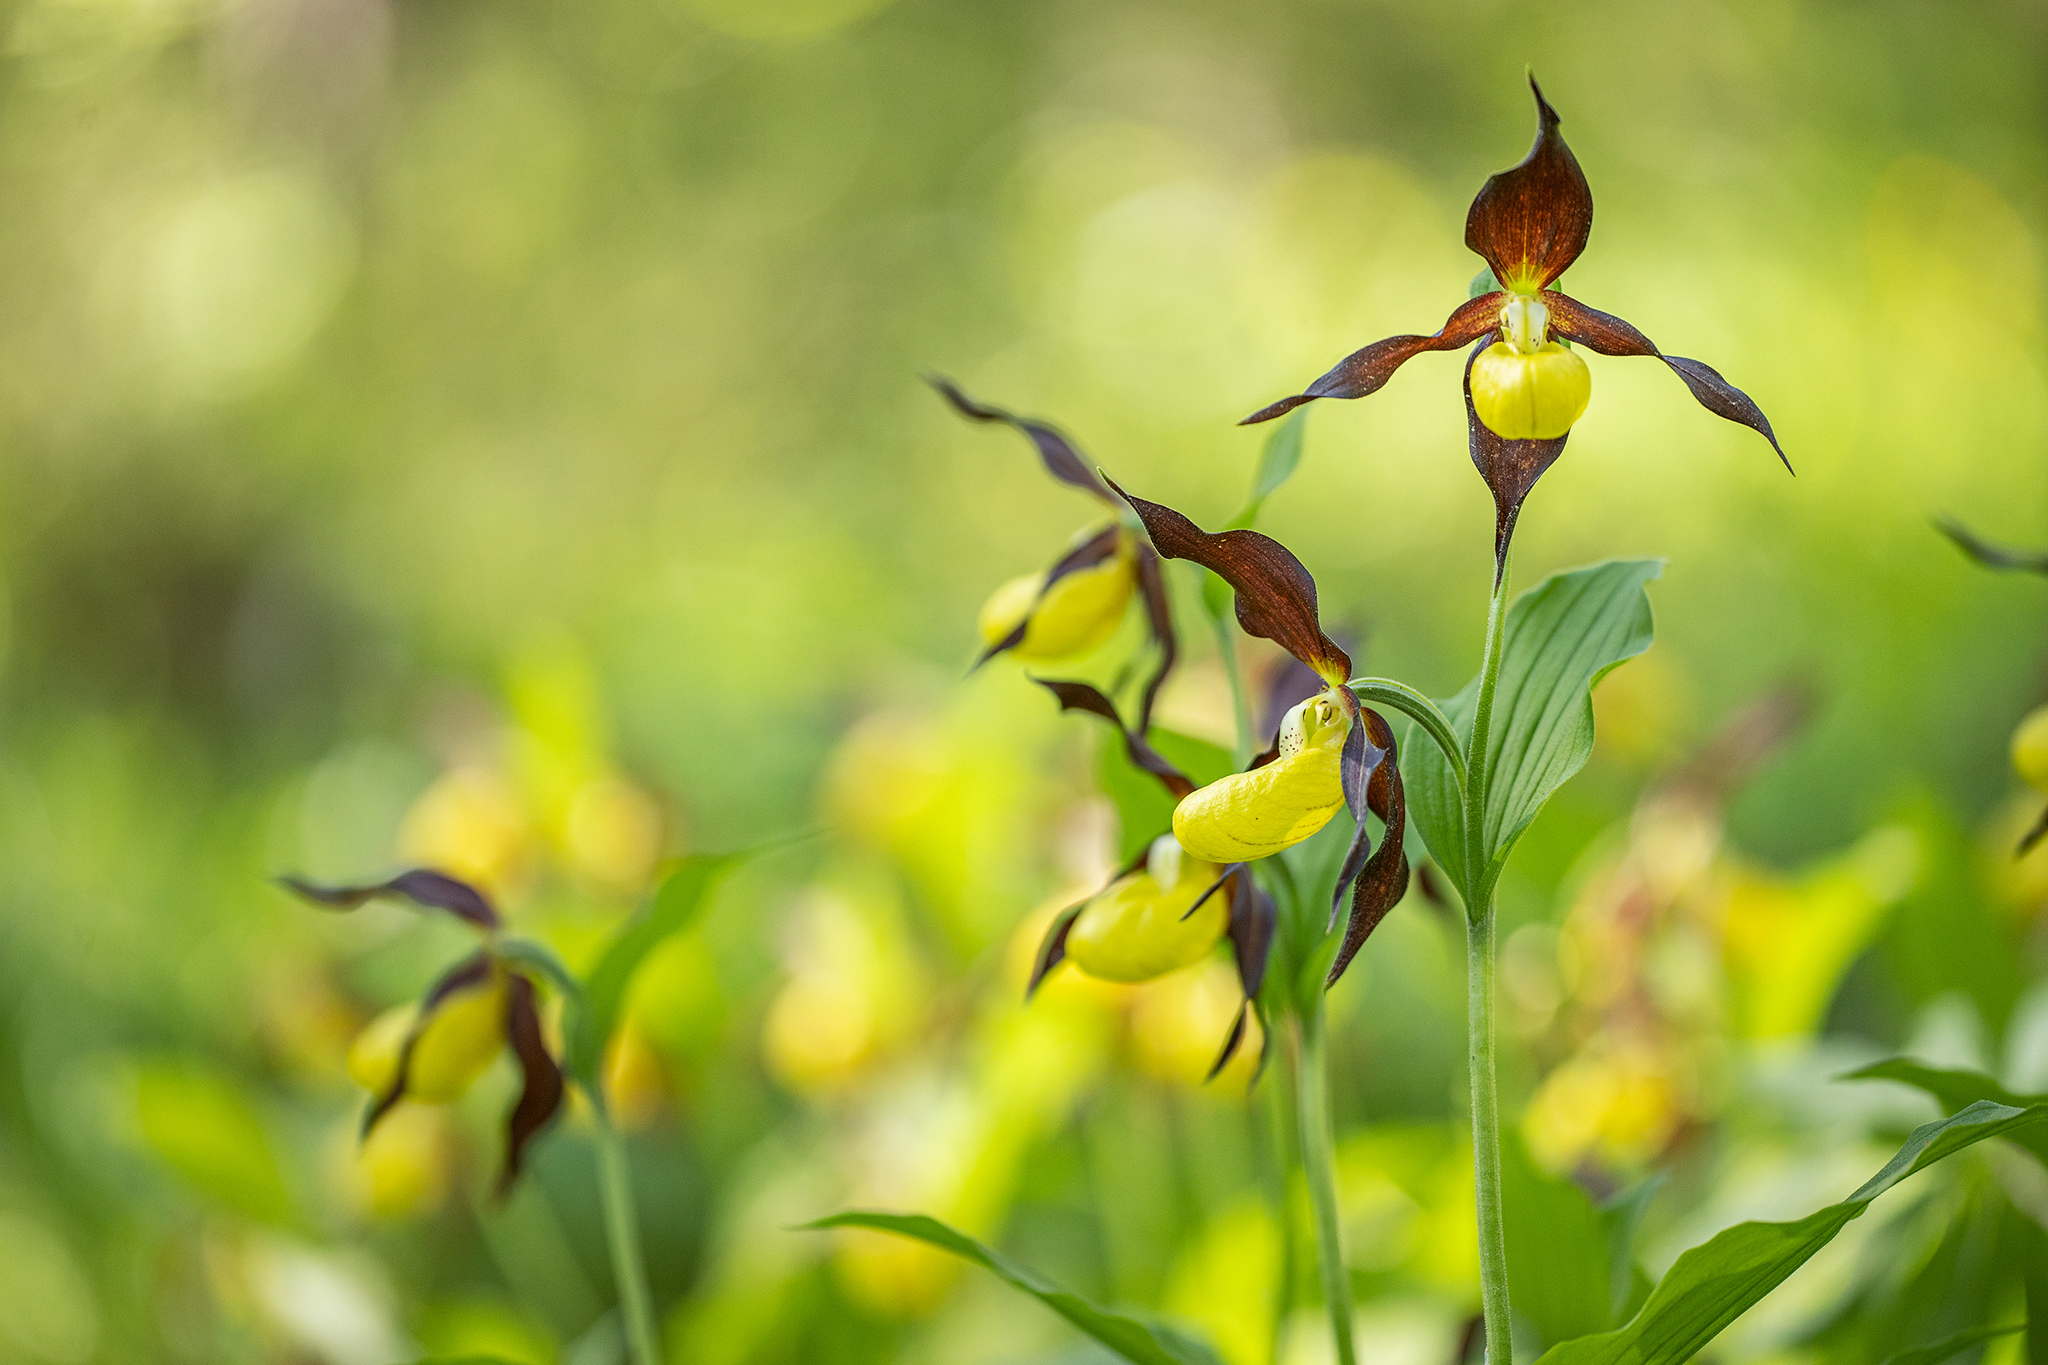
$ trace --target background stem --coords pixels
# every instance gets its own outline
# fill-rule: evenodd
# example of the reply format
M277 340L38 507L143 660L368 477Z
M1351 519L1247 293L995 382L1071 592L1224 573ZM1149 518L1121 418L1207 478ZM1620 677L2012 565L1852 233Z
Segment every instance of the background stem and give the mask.
M1487 1365L1511 1365L1510 1310L1501 1188L1499 1117L1495 1071L1494 981L1495 969L1495 911L1490 902L1478 917L1468 921L1468 1057L1479 1236L1480 1271Z
M1329 1105L1328 1067L1323 1014L1320 998L1313 1012L1299 1018L1290 1041L1291 1058L1295 1067L1301 1153L1314 1212L1322 1282L1339 1365L1356 1365L1350 1276L1344 1260L1334 1174L1334 1135Z
M615 1283L625 1324L629 1355L633 1365L661 1365L662 1357L656 1332L627 1159L622 1138L599 1103L593 1105L602 1207Z

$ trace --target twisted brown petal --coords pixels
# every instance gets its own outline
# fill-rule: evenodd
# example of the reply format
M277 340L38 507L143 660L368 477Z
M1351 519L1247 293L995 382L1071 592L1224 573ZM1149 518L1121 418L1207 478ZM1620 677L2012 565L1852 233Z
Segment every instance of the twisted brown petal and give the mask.
M1214 1080L1227 1066L1241 1046L1245 1036L1251 1002L1248 998L1241 1002L1218 1055L1204 1078L1204 1083Z
M1550 327L1559 334L1604 356L1656 356L1676 373L1701 405L1716 415L1745 426L1764 436L1790 472L1790 465L1769 422L1754 401L1703 362L1662 353L1649 338L1625 320L1590 307L1559 292L1545 290L1541 297L1550 310Z
M1371 746L1384 752L1384 757L1372 768L1366 792L1366 807L1383 821L1385 828L1380 846L1366 862L1353 884L1350 915L1344 938L1326 980L1326 988L1336 982L1379 922L1405 895L1409 879L1409 865L1405 855L1405 794L1399 772L1394 734L1383 718L1370 708L1361 708Z
M1240 425L1256 424L1277 418L1309 401L1320 398L1353 399L1369 395L1383 386L1403 363L1424 352L1450 350L1463 346L1493 328L1504 301L1504 294L1493 292L1476 297L1457 307L1437 333L1428 336L1402 335L1375 342L1351 354L1300 394L1280 400L1241 420Z
M521 1068L523 1080L522 1092L508 1120L505 1164L497 1185L501 1196L521 1172L526 1146L557 1114L565 1092L562 1075L543 1038L533 987L528 979L514 973L508 984L506 1022L508 1037Z
M970 675L991 660L1021 643L1028 631L1032 616L1053 584L1069 574L1098 565L1114 557L1117 552L1122 531L1121 526L1112 524L1070 550L1051 566L1030 611L1010 633L984 650L969 668Z
M1158 694L1177 662L1177 639L1172 617L1170 601L1158 555L1148 546L1140 545L1137 557L1139 581L1150 631L1161 655L1142 696L1136 730L1141 735L1149 731Z
M444 973L421 999L418 1010L402 1046L393 1081L385 1093L376 1097L365 1115L360 1128L360 1137L366 1140L375 1127L402 1099L406 1091L414 1049L439 1005L455 992L486 981L496 966L489 953L479 952Z
M1247 867L1237 873L1232 886L1228 934L1232 943L1241 983L1247 1000L1256 999L1263 983L1277 922L1277 907L1271 895L1258 885Z
M1561 119L1545 99L1532 73L1529 80L1539 119L1539 132L1528 156L1516 166L1489 178L1468 209L1465 244L1487 261L1496 279L1509 289L1527 292L1545 287L1563 273L1582 252L1589 237L1594 205L1584 174L1558 130Z
M1315 581L1298 559L1280 543L1256 531L1238 529L1210 535L1170 507L1133 497L1111 481L1110 486L1137 512L1159 554L1169 559L1188 559L1218 574L1235 590L1237 620L1248 633L1272 640L1331 683L1346 681L1350 674L1350 659L1320 628Z
M1046 469L1055 479L1086 492L1112 507L1115 500L1093 467L1079 456L1070 443L1053 426L1037 420L1019 417L1002 409L982 404L968 396L942 376L928 375L927 380L960 414L972 420L1005 424L1022 433L1033 443Z
M1491 338L1483 338L1467 357L1463 386L1472 461L1493 494L1497 511L1495 546L1497 580L1502 569L1522 503L1539 478L1561 454L1568 438L1508 440L1495 433L1478 418L1471 394L1472 363Z
M331 909L350 910L383 895L405 899L424 907L444 910L486 931L498 928L501 920L485 896L478 889L445 874L427 869L414 869L382 883L326 887L294 876L279 877L279 883L307 900Z
M1176 766L1157 751L1142 734L1124 726L1114 704L1096 688L1086 682L1037 678L1032 679L1057 697L1062 712L1080 711L1095 715L1114 725L1122 737L1126 753L1135 766L1154 775L1176 800L1195 791L1195 784Z

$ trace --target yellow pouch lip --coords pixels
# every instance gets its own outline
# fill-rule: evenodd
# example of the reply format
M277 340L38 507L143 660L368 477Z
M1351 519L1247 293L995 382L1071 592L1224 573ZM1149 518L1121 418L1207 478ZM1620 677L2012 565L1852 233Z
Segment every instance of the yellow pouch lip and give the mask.
M1352 724L1351 712L1332 690L1303 701L1289 712L1281 727L1277 758L1261 767L1223 778L1183 798L1174 812L1174 835L1192 856L1221 864L1256 860L1279 852L1316 834L1344 804L1341 777L1341 753Z

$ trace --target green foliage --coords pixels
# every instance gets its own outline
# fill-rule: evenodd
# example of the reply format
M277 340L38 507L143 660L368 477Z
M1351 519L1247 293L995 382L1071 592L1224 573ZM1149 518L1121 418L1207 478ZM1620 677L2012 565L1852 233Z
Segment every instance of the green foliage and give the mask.
M1882 1365L1939 1365L1966 1350L2026 1329L2026 1322L2004 1326L1980 1328L1960 1333L1933 1344L1902 1351L1886 1358Z
M1461 789L1451 767L1434 743L1411 722L1401 750L1410 814L1434 858L1464 894L1468 906L1480 903L1514 844L1551 795L1586 763L1594 742L1591 690L1609 670L1649 648L1654 624L1644 586L1661 573L1661 560L1617 560L1554 575L1519 597L1510 608L1485 755L1467 779L1484 785L1485 798L1481 857L1468 861ZM1477 677L1457 696L1441 704L1463 746L1469 746L1479 683Z
M1529 1158L1519 1137L1511 1132L1504 1137L1501 1154L1511 1299L1515 1312L1533 1326L1546 1345L1608 1330L1630 1316L1650 1287L1636 1263L1633 1246L1635 1228L1657 1184L1653 1179L1633 1187L1604 1204L1596 1204L1577 1184L1542 1173Z
M1954 1116L1918 1127L1892 1160L1849 1198L1789 1223L1745 1222L1683 1253L1632 1320L1619 1330L1565 1342L1545 1353L1538 1365L1674 1365L1690 1359L1740 1314L1761 1300L1861 1214L1876 1197L1919 1170L1987 1138L2017 1134L2048 1118L2048 1103L2020 1108L1988 1102L1975 1103Z
M135 1117L139 1134L149 1149L195 1191L231 1211L265 1223L288 1224L294 1220L293 1205L268 1130L246 1091L222 1074L175 1062L152 1062L138 1066L133 1077Z
M1975 1103L1986 1102L2012 1107L2023 1107L2048 1102L2048 1096L2017 1095L1989 1076L1971 1070L1938 1068L1903 1056L1878 1062L1846 1074L1843 1079L1889 1080L1915 1087L1932 1096L1947 1114L1953 1114ZM2048 1132L2028 1131L2015 1135L2012 1140L2048 1165Z
M1098 748L1097 775L1099 784L1116 809L1119 819L1119 863L1129 862L1153 839L1170 830L1175 800L1161 785L1158 778L1136 767L1113 732L1102 737ZM1157 727L1149 735L1154 748L1184 771L1199 786L1231 773L1235 766L1231 754L1217 745Z
M1220 1357L1205 1343L1169 1326L1111 1312L1060 1288L976 1240L926 1216L849 1210L805 1225L816 1230L851 1227L888 1232L922 1241L986 1268L1016 1288L1038 1299L1092 1338L1134 1365L1221 1365Z
M1299 408L1271 428L1262 447L1246 506L1227 525L1231 528L1251 528L1255 526L1266 500L1294 474L1301 459L1308 408ZM1232 593L1228 584L1216 574L1204 572L1202 589L1204 605L1214 619L1223 620L1231 608Z
M675 934L691 926L718 880L746 854L697 855L681 859L663 880L646 912L623 926L591 970L584 985L584 1001L574 1026L569 1056L571 1069L593 1090L606 1047L625 1004L634 975L650 953Z

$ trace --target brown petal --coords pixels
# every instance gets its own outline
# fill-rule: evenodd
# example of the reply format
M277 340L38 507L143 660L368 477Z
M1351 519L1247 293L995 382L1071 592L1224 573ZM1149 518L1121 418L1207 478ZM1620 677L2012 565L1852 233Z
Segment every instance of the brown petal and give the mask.
M1230 1062L1241 1045L1246 1033L1250 1003L1248 999L1241 1002L1218 1055L1204 1078L1204 1084L1214 1080Z
M1044 687L1058 699L1061 711L1084 711L1109 721L1121 734L1127 754L1134 765L1158 778L1176 800L1194 791L1196 785L1171 762L1150 745L1144 736L1124 726L1114 704L1096 688L1086 682L1037 678L1032 680Z
M1551 439L1508 440L1489 429L1478 417L1472 399L1470 378L1473 361L1491 340L1484 337L1468 356L1463 385L1471 459L1493 493L1497 511L1495 546L1497 582L1522 503L1539 478L1561 454L1569 435Z
M508 1037L521 1068L524 1087L508 1120L505 1164L497 1185L501 1197L520 1173L527 1144L556 1116L564 1096L564 1084L561 1072L545 1046L532 984L526 977L514 974L509 981L506 1020Z
M377 1124L395 1107L406 1091L413 1051L438 1006L455 992L484 982L496 968L494 960L488 953L479 952L447 971L434 983L420 1000L418 1010L402 1046L393 1081L385 1093L376 1097L366 1113L360 1128L360 1137L366 1139Z
M1238 623L1250 634L1271 639L1332 684L1349 680L1349 656L1321 631L1314 580L1298 559L1279 542L1256 531L1240 529L1209 535L1172 508L1131 496L1111 481L1111 486L1137 512L1158 552L1167 559L1188 559L1220 575L1235 591Z
M1368 786L1388 751L1372 733L1355 695L1347 688L1338 691L1339 700L1350 713L1352 723L1340 753L1340 784L1355 827L1335 883L1327 929L1334 928L1345 897L1372 848L1368 822Z
M998 422L1008 425L1024 434L1031 440L1047 470L1055 479L1086 492L1112 507L1115 500L1092 465L1083 459L1056 429L1037 420L1018 417L1004 410L979 403L966 395L948 380L938 375L928 375L926 380L962 415L978 422Z
M1424 352L1458 349L1494 327L1505 297L1498 292L1477 296L1456 308L1439 331L1431 336L1401 335L1375 342L1353 353L1300 394L1277 401L1242 420L1239 425L1251 425L1277 418L1303 404L1318 398L1352 399L1367 396L1382 387L1403 363Z
M2042 815L2028 832L2020 841L2016 848L2015 857L2025 857L2044 837L2048 837L2048 809L2044 809Z
M1485 259L1496 277L1506 288L1528 292L1548 286L1581 254L1588 240L1594 207L1586 178L1558 130L1561 119L1545 99L1532 73L1529 79L1539 118L1539 132L1528 156L1516 166L1489 178L1469 208L1465 236L1466 246Z
M1147 683L1142 697L1136 730L1140 735L1148 733L1158 694L1177 662L1177 638L1172 617L1170 599L1163 576L1163 567L1156 552L1150 546L1140 545L1137 557L1138 574L1150 631L1160 653L1160 659Z
M1277 907L1271 895L1258 886L1251 871L1247 868L1237 873L1233 884L1228 933L1232 943L1241 983L1247 1000L1256 999L1262 986L1277 925Z
M1373 768L1367 790L1367 805L1386 825L1380 847L1366 863L1353 885L1351 911L1343 941L1326 980L1326 988L1339 978L1380 921L1405 896L1410 870L1405 854L1405 794L1398 768L1394 734L1383 718L1370 708L1362 708L1372 746L1384 750L1384 758Z
M1061 911L1049 927L1034 956L1033 968L1027 983L1025 997L1027 1001L1031 999L1048 973L1065 958L1066 941L1074 923L1089 902L1083 901Z
M2048 551L2023 551L2004 548L1983 540L1952 518L1940 517L1935 520L1936 527L1970 558L1987 567L2000 570L2017 570L2048 575Z
M1654 356L1664 361L1680 377L1698 402L1716 415L1745 426L1765 436L1790 472L1790 465L1767 418L1753 401L1704 362L1663 354L1647 336L1621 318L1589 307L1557 291L1544 291L1542 298L1550 310L1550 327L1565 338L1607 356Z
M487 931L498 928L501 920L487 899L477 888L434 870L415 869L381 883L349 886L322 886L294 876L279 877L279 883L307 900L331 909L351 910L379 896L399 897L425 907L444 910Z
M1118 549L1123 528L1113 523L1070 550L1051 566L1030 611L1008 635L985 649L970 667L970 675L995 657L1015 647L1025 638L1033 614L1049 588L1063 577L1081 570L1094 567L1114 557Z

